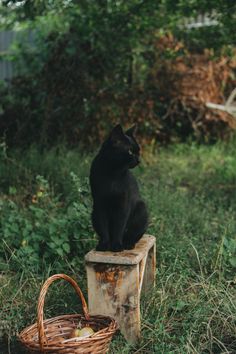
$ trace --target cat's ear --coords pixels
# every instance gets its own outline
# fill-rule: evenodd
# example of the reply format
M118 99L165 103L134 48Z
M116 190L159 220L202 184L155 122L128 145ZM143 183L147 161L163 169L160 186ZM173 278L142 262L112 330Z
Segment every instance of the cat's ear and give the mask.
M133 126L127 130L125 134L131 137L134 137L136 134L137 130L137 126L135 125Z
M111 141L115 142L116 141L120 140L124 137L124 133L122 128L120 124L119 124L117 125L116 125L113 129L110 134L110 137Z

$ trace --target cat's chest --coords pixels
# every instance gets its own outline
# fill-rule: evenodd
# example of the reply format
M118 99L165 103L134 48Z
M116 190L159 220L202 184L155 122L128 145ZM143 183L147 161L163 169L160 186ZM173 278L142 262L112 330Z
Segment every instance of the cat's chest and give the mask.
M114 179L110 181L108 181L107 185L108 189L107 190L111 197L112 196L116 196L123 195L128 193L130 188L129 183L130 182L126 179L125 178L121 179Z
M136 195L138 195L138 186L135 177L130 173L123 178L118 178L111 181L110 182L110 186L109 190L110 196L121 196L125 198L132 198Z

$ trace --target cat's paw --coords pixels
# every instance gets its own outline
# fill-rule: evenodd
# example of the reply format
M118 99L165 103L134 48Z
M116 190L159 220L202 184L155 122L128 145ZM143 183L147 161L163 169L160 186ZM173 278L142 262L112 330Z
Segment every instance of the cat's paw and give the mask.
M110 249L112 252L120 252L124 250L124 249L123 245L117 244L113 244Z
M96 251L109 251L110 247L111 246L107 243L102 243L100 241L96 247Z
M135 244L124 244L124 249L127 250L131 250L135 248Z

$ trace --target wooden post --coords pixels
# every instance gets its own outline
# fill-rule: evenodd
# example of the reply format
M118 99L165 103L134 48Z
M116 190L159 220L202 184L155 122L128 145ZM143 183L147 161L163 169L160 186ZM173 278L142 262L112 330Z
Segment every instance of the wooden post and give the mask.
M140 298L142 283L146 292L154 283L155 275L155 237L146 235L136 244L134 249L116 253L110 252L99 252L92 250L85 256L88 286L88 294L89 312L92 314L99 314L108 315L116 319L120 327L121 332L129 342L134 343L140 338L140 332L141 328L140 321Z
M150 249L147 256L146 265L144 274L144 278L142 288L142 292L145 293L152 289L155 284L155 279L156 259L156 244L154 243L152 247Z

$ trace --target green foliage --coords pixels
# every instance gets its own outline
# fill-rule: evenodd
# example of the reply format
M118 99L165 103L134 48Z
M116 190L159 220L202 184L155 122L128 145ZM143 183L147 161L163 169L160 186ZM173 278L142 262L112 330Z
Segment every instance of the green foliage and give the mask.
M216 284L215 280L205 277L201 277L194 273L186 274L183 269L180 275L178 268L173 267L167 268L159 268L157 272L157 285L155 289L142 303L142 340L135 346L130 345L120 338L112 343L112 353L134 353L142 348L148 353L205 353L212 352L217 353L235 351L235 338L234 334L235 328L235 309L233 301L235 294L232 286L228 287L222 283Z
M181 256L185 261L188 254L189 267L200 268L195 257L195 248L200 255L203 269L208 273L215 271L223 271L226 277L232 274L236 256L234 236L235 222L234 213L236 196L234 191L236 164L234 153L234 140L225 147L219 143L212 147L178 145L161 151L158 160L146 151L144 158L152 164L141 167L138 172L143 192L151 213L150 233L161 235L160 254L163 262L174 261L177 256ZM21 259L22 264L29 262L34 266L46 264L52 260L57 265L67 258L72 265L78 255L84 254L85 250L95 244L95 240L90 221L91 203L87 178L91 157L82 154L77 150L72 151L59 147L44 152L34 147L24 153L17 151L7 151L5 144L2 145L4 157L0 161L0 179L3 193L1 199L1 224L0 231L3 242L0 249L2 259ZM176 238L176 232L182 236Z
M169 26L177 37L185 41L185 42L193 51L202 51L206 48L213 49L217 52L223 47L234 46L236 38L235 31L235 20L234 16L236 9L236 4L234 1L214 0L211 1L207 0L194 0L190 1L186 0L179 0L174 2L170 0L164 0L164 8L169 20L167 27ZM185 19L197 20L198 15L207 15L210 20L215 21L215 24L203 27L188 29L183 24ZM177 23L181 26L176 26Z
M17 188L9 188L10 198L4 198L0 199L0 213L1 217L0 230L1 237L4 241L1 245L0 250L1 264L3 268L5 263L11 259L13 269L24 269L30 267L39 272L44 264L52 263L56 267L60 267L61 259L68 259L68 264L75 266L79 263L79 257L89 248L94 244L93 234L90 222L90 202L87 182L83 182L71 171L73 199L69 198L64 202L50 190L48 182L43 177L38 175L35 182L35 194L28 196L27 200L22 201L20 205L14 201L14 196L17 192Z
M31 1L4 1L1 6L7 13L11 11L12 24L16 21L23 30L7 57L15 63L19 75L12 80L10 86L1 85L0 136L6 136L8 145L28 146L34 142L39 143L44 146L51 146L63 141L71 146L82 144L87 147L101 141L108 129L118 120L125 124L131 124L133 120L140 120L140 131L151 139L157 137L170 136L174 130L177 136L194 134L187 117L178 125L162 118L168 111L169 103L168 96L163 100L161 94L157 96L158 87L154 87L151 78L155 55L163 56L163 60L184 54L168 49L157 55L155 46L156 35L170 30L181 39L185 38L190 47L198 51L208 48L217 50L226 45L225 51L229 51L227 46L235 42L235 33L232 15L235 5L227 5L220 2L177 1L174 5L167 0L162 2L144 1L67 1L46 1L38 0L32 6ZM212 12L217 18L219 25L189 31L181 25L185 16L193 17L199 12ZM34 37L34 44L29 44L29 29ZM155 97L153 110L148 105ZM192 116L198 116L197 112L191 112Z
M126 343L122 336L115 337L112 343L111 354L142 352L144 347L147 353L208 353L235 352L235 258L236 254L235 241L236 222L235 217L236 200L235 187L236 175L235 140L225 145L219 143L212 146L198 146L194 144L183 144L160 149L154 154L145 149L143 162L136 172L143 195L148 205L150 214L150 226L148 232L157 236L157 280L155 289L146 297L142 299L142 340L134 347ZM58 270L71 274L79 283L86 295L86 278L83 261L85 253L96 244L90 224L90 212L91 208L86 179L91 158L78 152L60 147L44 152L34 147L23 153L16 151L7 151L5 146L4 158L0 162L0 178L4 183L4 192L0 193L1 247L0 307L4 309L0 316L0 332L9 338L9 342L14 342L14 335L27 325L35 321L38 294L43 281ZM45 306L45 318L65 313L81 312L74 290L60 282L49 290ZM20 353L18 346L11 348L15 352ZM1 322L5 326L1 330Z
M116 109L116 120L121 110L117 101L120 94L126 92L132 83L132 68L133 52L142 38L150 31L153 26L152 19L148 20L150 14L155 14L155 8L151 1L141 2L137 0L132 2L82 2L78 4L71 3L64 12L50 12L29 25L34 31L34 45L30 51L29 46L21 40L11 51L11 59L16 62L20 76L12 80L11 88L2 88L1 92L3 113L1 118L0 133L7 132L8 144L28 144L34 141L49 145L54 144L59 139L75 145L79 140L88 142L97 140L106 126L110 125L109 119ZM113 112L109 113L111 96L115 102ZM106 123L99 118L108 115Z
M207 274L214 272L224 272L225 277L233 277L235 270L235 225L234 211L236 207L236 196L235 192L236 172L235 166L236 162L233 150L234 140L226 147L220 143L210 148L192 144L190 149L183 145L179 145L161 153L155 169L151 168L145 172L153 182L154 189L156 177L159 180L155 195L152 189L147 188L150 209L156 211L153 215L152 229L154 234L160 235L161 240L160 244L162 256L166 262L173 261L179 257L186 262L185 254L188 254L188 264L190 268L196 269L200 266L196 256L198 252L202 271Z

